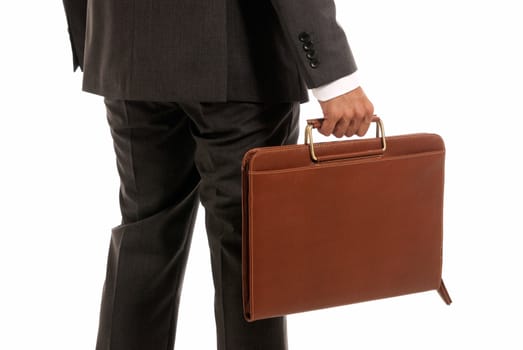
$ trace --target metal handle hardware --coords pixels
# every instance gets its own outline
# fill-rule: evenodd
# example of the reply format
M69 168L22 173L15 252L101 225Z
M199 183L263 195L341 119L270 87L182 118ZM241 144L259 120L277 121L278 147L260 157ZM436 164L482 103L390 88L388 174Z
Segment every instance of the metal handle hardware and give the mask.
M311 119L307 120L307 125L305 131L305 138L304 143L309 145L309 148L311 159L316 162L319 162L319 160L315 153L314 148L314 144L312 138L312 129L321 127L321 125L324 119L322 117L317 119ZM381 138L382 148L378 151L381 153L385 152L387 147L383 122L379 117L373 115L371 122L376 122L376 138L379 138L381 133ZM352 155L343 156L343 158L350 158L361 157L361 154L356 154L351 156ZM372 152L366 152L366 155L375 154L376 150Z

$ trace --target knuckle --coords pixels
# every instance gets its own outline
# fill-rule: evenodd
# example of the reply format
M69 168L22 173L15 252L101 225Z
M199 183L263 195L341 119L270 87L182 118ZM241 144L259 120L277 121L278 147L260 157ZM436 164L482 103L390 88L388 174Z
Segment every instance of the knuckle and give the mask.
M353 109L353 118L356 120L360 120L365 116L365 112L363 108L360 106L358 106Z
M340 114L339 108L337 107L332 107L328 109L325 114L328 115L329 118L338 118Z
M367 102L367 109L368 107L369 111L373 111L374 110L374 106L372 102L369 100Z

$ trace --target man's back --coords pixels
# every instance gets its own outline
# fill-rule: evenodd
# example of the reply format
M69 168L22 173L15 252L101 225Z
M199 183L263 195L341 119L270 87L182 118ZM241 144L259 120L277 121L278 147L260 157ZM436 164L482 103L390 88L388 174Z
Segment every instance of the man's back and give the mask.
M319 85L314 80L327 82L354 72L356 68L343 32L334 19L334 2L322 0L286 1L218 0L155 0L90 0L87 4L85 48L76 42L77 54L84 71L83 90L115 98L182 101L187 100L210 101L308 101L307 89ZM74 7L73 0L64 0L70 27L81 26L71 13L79 13ZM311 37L308 42L316 46L312 50L302 50L306 40L298 35L304 31ZM318 58L319 66L310 65L311 53ZM337 64L329 64L329 59Z

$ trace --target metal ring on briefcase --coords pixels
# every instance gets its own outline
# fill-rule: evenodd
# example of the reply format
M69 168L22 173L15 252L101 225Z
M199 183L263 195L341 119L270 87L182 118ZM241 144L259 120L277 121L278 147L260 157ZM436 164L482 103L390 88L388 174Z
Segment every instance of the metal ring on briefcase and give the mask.
M316 162L320 161L319 160L315 153L314 148L314 144L312 138L312 129L321 127L324 118L318 118L316 119L308 119L306 128L305 133L305 138L304 143L309 145L310 155L312 159ZM371 121L376 123L376 135L377 139L381 135L382 147L380 153L385 152L387 146L386 141L383 122L378 116L374 115ZM360 157L362 154L351 155L343 156L342 159Z

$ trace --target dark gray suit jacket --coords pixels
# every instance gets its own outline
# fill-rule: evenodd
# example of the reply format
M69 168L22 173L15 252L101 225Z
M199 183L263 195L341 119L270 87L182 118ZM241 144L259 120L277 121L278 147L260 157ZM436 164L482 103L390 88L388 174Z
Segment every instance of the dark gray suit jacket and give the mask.
M146 100L195 101L308 101L307 88L318 87L354 72L356 65L344 32L336 21L334 0L63 0L65 8L73 54L74 72L79 66L83 72L83 90L112 98Z

